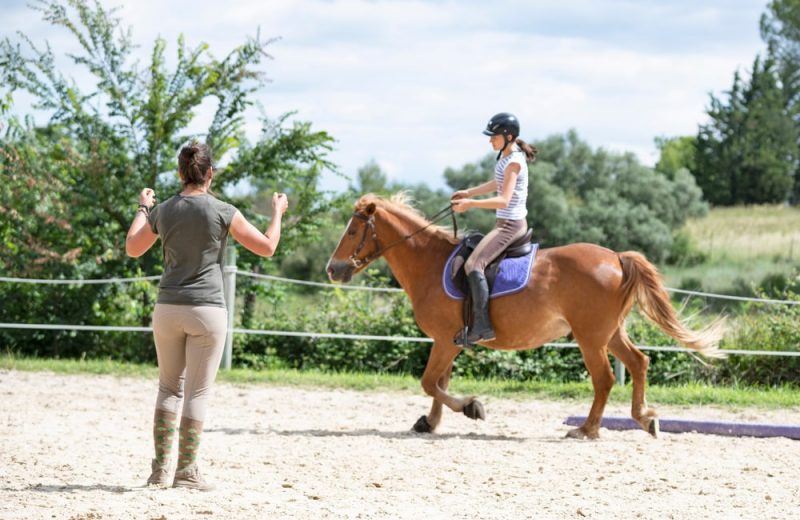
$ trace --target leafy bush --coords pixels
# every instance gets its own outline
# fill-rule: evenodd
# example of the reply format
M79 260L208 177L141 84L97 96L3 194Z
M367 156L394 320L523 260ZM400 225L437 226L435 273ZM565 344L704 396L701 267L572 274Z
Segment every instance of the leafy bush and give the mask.
M248 329L366 335L420 337L407 296L401 293L381 294L339 289L314 293L293 293L274 283L257 290L258 316L251 316ZM234 341L234 365L257 369L286 368L403 373L421 377L430 351L430 343L239 334ZM146 282L131 285L83 286L25 286L12 289L0 287L0 295L8 305L0 306L0 319L7 322L28 322L28 317L18 311L25 304L35 316L51 316L54 323L77 323L101 325L148 325L157 293L154 284ZM691 353L644 351L650 357L649 382L659 385L701 381L710 383L765 385L800 384L800 358L731 355L727 360L710 361ZM151 333L0 330L0 339L7 349L29 356L109 358L139 362L155 362L155 354ZM542 348L508 353L481 348L460 355L454 363L454 376L567 382L587 380L588 376L578 348ZM732 328L724 340L723 348L800 351L800 306L746 304L729 320ZM635 311L627 319L626 328L635 345L672 345L676 343L654 324ZM691 328L700 328L710 319L702 299L692 299L681 311ZM91 320L82 319L86 311L75 311L77 301L105 302L90 305ZM794 292L787 292L780 297L798 299Z
M730 347L745 350L800 352L800 305L750 303L744 306L744 312L740 315L729 341ZM765 355L749 356L735 355L721 368L717 381L728 383L744 383L770 385L775 385L787 382L796 383L800 382L800 357L773 356ZM795 291L800 277L796 273L785 281L792 287L772 296L800 302L800 298ZM774 291L773 277L767 277L764 284ZM759 291L759 296L768 297L767 293L762 287Z
M0 284L0 297L4 303L0 308L0 318L1 322L117 326L149 326L158 288L149 281L126 285L112 284L75 286L69 285L28 285ZM131 332L95 332L60 330L48 330L2 329L0 333L0 340L6 350L29 356L76 358L84 357L95 358L110 357L124 361L147 362L155 361L156 357L151 334Z
M313 368L338 371L362 371L399 372L421 375L431 345L425 343L344 339L340 338L311 338L307 337L252 335L238 341L236 356L250 366L276 364L266 360L276 358L279 365L295 368ZM402 294L381 295L341 289L312 296L313 304L295 312L288 312L279 306L272 314L256 322L258 328L265 330L387 336L422 336L413 319L408 299Z
M699 250L693 241L691 235L684 229L673 234L673 240L666 260L668 264L683 267L688 267L698 265L706 262L708 255Z

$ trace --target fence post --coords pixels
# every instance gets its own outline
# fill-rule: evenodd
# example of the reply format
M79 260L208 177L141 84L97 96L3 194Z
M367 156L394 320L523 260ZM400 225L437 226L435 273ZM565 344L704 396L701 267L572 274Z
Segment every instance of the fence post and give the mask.
M236 277L237 270L235 246L231 244L227 246L225 253L223 271L224 291L227 310L227 327L225 344L223 354L221 361L221 368L226 369L231 369L232 354L233 334L235 311Z
M617 384L623 386L625 385L625 368L623 364L619 359L615 358L615 373Z

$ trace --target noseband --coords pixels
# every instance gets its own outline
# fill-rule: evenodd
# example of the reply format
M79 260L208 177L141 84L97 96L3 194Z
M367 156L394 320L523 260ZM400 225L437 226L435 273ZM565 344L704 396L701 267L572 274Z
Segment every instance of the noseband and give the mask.
M387 246L382 248L380 241L377 235L374 218L374 213L368 217L356 211L352 212L352 217L361 220L365 222L364 230L361 240L359 244L349 258L349 260L353 265L357 269L367 265L379 257L387 250L407 240L426 229L437 222L448 216L452 216L454 239L457 234L457 223L451 204L434 215L429 223L421 228L391 243ZM368 236L370 233L375 245L375 251L363 258L358 258L358 256L366 244Z

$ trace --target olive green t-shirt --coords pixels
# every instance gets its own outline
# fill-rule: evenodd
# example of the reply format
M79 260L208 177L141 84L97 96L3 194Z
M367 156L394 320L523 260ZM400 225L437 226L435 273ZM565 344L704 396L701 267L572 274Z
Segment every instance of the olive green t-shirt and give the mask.
M160 281L157 303L185 305L225 307L222 270L223 258L230 225L237 209L233 206L207 194L189 196L176 195L151 209L148 220L152 231L161 237L164 262L164 271Z

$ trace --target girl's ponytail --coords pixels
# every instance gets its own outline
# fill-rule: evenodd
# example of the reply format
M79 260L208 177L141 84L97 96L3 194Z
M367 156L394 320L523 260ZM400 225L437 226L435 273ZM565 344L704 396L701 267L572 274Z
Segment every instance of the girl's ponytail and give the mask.
M537 147L526 143L521 139L517 138L515 142L518 147L525 153L527 161L530 162L534 162L538 153Z

